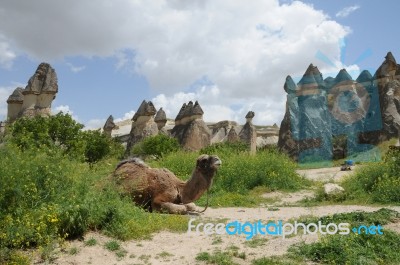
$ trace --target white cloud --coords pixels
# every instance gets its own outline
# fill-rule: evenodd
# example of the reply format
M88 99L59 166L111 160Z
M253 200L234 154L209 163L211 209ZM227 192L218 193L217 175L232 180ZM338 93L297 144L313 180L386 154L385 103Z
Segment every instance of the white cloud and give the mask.
M133 110L130 111L124 114L125 115L121 118L117 118L113 121L115 122L119 122L125 120L132 119L135 113L135 111Z
M94 130L101 129L104 125L106 121L106 119L92 119L85 123L85 125L84 129L87 130Z
M336 13L336 17L346 17L348 16L355 11L361 7L358 5L352 5L354 6L349 6L344 8L338 12Z
M52 113L55 114L57 114L61 112L65 114L69 114L75 121L80 122L79 117L76 115L74 113L71 109L69 105L59 105L52 109Z
M0 67L6 68L7 69L11 67L14 59L16 58L16 55L14 51L12 51L9 44L1 34L0 36ZM1 25L0 27L1 29Z
M11 94L15 88L16 87L0 87L0 121L6 120L7 118L7 102L6 102L8 98Z
M174 117L181 105L191 99L200 101L206 113L204 117L215 120L225 115L223 119L243 119L245 113L252 105L265 115L256 116L255 120L269 122L278 122L284 111L284 97L283 84L287 74L301 76L311 62L323 68L328 66L314 57L317 51L321 51L336 64L340 61L340 49L339 40L346 36L351 30L334 21L321 11L315 10L312 6L298 1L282 4L278 0L228 1L218 1L206 0L191 1L163 0L147 1L101 0L97 1L85 0L68 2L64 1L42 0L20 2L12 0L4 0L0 6L0 31L9 48L12 41L14 47L33 57L48 60L70 56L114 56L117 60L116 69L128 68L145 77L151 89L160 95L155 98L161 106L166 105L167 115ZM213 96L209 85L205 91L188 92L187 88L203 78L209 80L218 94ZM46 25L46 30L31 30L42 28ZM231 106L236 105L235 111Z
M234 100L227 98L218 97L220 90L217 86L204 86L196 90L196 92L188 93L181 92L168 96L161 94L152 99L153 103L158 110L161 106L165 110L167 117L174 119L178 113L183 103L187 103L190 101L194 101L198 100L204 112L204 120L207 122L216 122L224 120L230 120L235 121L241 124L245 124L245 116L249 110L255 111L256 117L252 120L256 124L267 124L280 123L283 117L282 107L285 103L285 97L281 97L275 101L268 100L268 96L254 98L238 99Z
M68 66L73 73L77 73L82 71L87 68L85 67L87 66L75 66L71 63L67 63Z
M73 111L72 111L69 105L59 105L52 109L52 113L55 114L59 113L60 112L71 115L72 118L76 121L80 123L83 123L85 127L82 129L87 130L95 130L99 129L103 127L106 121L106 119L92 119L85 122L80 121L79 117L73 113L75 112Z

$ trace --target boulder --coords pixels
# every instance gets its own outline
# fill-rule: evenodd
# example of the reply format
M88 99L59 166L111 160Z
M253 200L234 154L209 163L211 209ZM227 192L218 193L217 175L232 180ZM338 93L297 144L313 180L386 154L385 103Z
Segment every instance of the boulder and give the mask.
M331 183L328 183L324 184L324 191L325 195L329 196L336 195L337 195L344 192L344 188L338 185L338 184Z

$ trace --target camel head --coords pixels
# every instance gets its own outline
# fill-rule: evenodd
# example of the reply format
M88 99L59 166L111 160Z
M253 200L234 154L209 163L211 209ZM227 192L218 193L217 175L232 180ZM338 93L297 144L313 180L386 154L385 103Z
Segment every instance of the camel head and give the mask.
M200 198L203 193L211 187L213 180L213 178L218 168L222 163L220 159L216 156L204 155L198 157L195 168L190 179L186 182L184 190L182 196L182 201L184 204L192 202Z
M196 171L198 171L204 176L211 179L215 174L217 170L222 163L218 156L213 156L202 154L204 155L199 156L196 163Z

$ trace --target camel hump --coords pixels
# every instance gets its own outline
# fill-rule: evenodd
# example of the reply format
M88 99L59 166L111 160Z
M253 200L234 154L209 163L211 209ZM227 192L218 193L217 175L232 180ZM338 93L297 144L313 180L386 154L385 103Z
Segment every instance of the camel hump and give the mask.
M129 163L134 163L134 164L148 168L150 168L144 161L139 158L135 157L131 158L129 158L118 163L115 170L116 170L122 166L123 165Z

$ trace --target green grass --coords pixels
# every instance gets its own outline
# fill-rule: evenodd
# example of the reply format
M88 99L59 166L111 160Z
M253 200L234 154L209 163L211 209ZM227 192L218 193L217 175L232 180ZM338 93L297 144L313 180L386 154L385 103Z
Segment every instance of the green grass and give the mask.
M78 254L80 250L76 247L73 247L67 252L71 255L77 255Z
M224 251L218 250L216 250L211 254L207 252L202 252L197 255L196 258L197 261L203 261L207 263L207 264L226 265L231 265L239 264L234 261L234 257L244 260L246 259L246 254L243 252L239 252L237 247L233 246L229 247Z
M255 237L250 240L244 242L244 246L245 245L251 248L257 248L265 245L268 240L269 239L259 237Z
M310 244L301 243L289 248L288 254L280 257L273 257L258 259L253 262L254 265L267 265L274 264L278 265L295 264L304 264L310 260L319 264L361 264L400 264L400 255L398 248L400 241L400 235L389 230L385 230L383 226L383 235L376 235L356 234L351 232L347 235L327 235L322 237L318 242ZM306 224L311 222L316 223L320 220L322 224L335 223L350 223L352 227L360 225L383 225L392 222L397 221L400 216L400 213L387 209L381 209L374 212L357 212L336 214L318 218L310 216L302 217L296 220Z
M293 255L289 256L279 256L265 257L258 259L255 260L251 263L254 265L304 265L308 264L306 263L301 256L296 257Z
M295 255L298 255L316 262L324 264L400 264L400 254L398 250L398 247L400 243L400 235L386 230L383 235L358 235L352 233L346 236L336 235L323 237L319 242L307 245L308 244L302 244L291 248L289 251Z
M88 246L95 246L97 244L97 240L95 238L91 238L83 243L85 244L83 245Z
M121 246L119 242L115 240L111 240L107 242L106 242L104 246L105 248L106 249L112 252L113 252L117 251L121 249Z
M162 252L158 254L157 254L156 258L158 257L164 259L171 257L175 256L174 255L168 252L164 251Z

